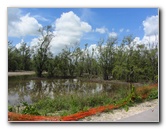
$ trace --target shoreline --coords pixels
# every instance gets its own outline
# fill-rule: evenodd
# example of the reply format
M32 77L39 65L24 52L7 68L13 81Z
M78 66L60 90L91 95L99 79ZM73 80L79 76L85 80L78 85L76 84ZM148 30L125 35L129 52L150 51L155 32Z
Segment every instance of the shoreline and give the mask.
M36 73L33 71L21 71L17 72L8 72L8 76L15 76L28 75L34 75Z
M119 80L105 80L94 78L90 79L78 77L75 77L75 78L79 79L84 82L88 82L101 83L110 83L125 84L131 84L129 83L131 82L127 82ZM8 72L8 77L17 76L31 75L35 75L35 71L19 71L17 72ZM74 77L61 77L62 76L58 77L53 77L50 79L54 78L52 79L69 79ZM143 86L144 84L145 83L137 82L135 83L130 83L132 84L136 86ZM42 79L44 78L46 77L42 77ZM39 77L34 77L37 78ZM51 78L46 78L49 79Z

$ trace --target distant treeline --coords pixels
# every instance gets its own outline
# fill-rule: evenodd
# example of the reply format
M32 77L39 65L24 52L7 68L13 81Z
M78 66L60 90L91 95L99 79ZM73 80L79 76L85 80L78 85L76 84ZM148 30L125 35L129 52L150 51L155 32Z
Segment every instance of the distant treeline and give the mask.
M131 35L124 37L120 44L116 38L110 38L105 41L101 39L97 44L95 48L90 49L86 43L85 48L81 49L77 43L74 47L63 49L58 55L53 55L50 50L50 42L54 36L49 25L39 30L41 33L41 39L39 39L37 47L31 48L25 43L22 43L19 49L12 45L11 41L8 42L8 71L25 70L25 71L32 70L36 71L36 76L41 77L44 70L48 73L48 77L61 76L74 76L79 77L83 76L94 77L101 77L105 80L112 79L122 80L130 82L149 81L158 81L158 43L151 43L149 40L149 45L146 43L148 42L139 44L135 42L133 37Z

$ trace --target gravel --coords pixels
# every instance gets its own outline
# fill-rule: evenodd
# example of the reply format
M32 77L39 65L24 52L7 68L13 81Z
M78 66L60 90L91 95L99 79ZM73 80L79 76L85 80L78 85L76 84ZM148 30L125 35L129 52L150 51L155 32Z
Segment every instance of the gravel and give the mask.
M86 117L85 118L80 120L80 121L87 122L109 122L107 121L112 122L114 122L123 118L125 118L133 115L138 114L144 111L151 109L153 110L154 107L158 105L158 99L154 99L154 100L144 102L139 104L135 104L134 106L128 108L130 109L127 112L126 110L122 108L120 109L116 109L109 112L104 113L100 113L92 116Z

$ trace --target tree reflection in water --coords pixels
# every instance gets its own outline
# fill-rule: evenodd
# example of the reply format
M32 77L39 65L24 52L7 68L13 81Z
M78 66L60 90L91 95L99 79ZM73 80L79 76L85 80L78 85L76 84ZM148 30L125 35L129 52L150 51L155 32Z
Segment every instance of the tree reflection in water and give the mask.
M15 105L19 104L24 101L28 102L30 104L38 101L39 100L47 97L54 98L66 95L70 95L74 94L80 96L88 96L96 94L105 93L109 95L111 97L118 97L117 93L121 92L123 96L124 95L127 95L128 87L128 85L120 85L107 83L103 84L101 83L83 82L77 79L41 79L37 78L35 79L31 76L19 76L17 77L9 77L8 82L8 103L11 105Z

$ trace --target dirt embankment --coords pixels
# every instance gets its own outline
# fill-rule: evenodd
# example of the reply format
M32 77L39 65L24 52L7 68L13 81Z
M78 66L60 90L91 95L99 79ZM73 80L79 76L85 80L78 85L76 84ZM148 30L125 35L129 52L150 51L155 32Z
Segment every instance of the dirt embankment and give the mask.
M12 76L25 75L32 75L36 73L33 71L21 71L19 72L8 72L8 76Z

